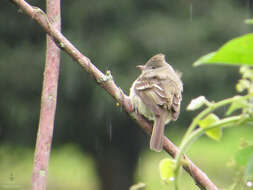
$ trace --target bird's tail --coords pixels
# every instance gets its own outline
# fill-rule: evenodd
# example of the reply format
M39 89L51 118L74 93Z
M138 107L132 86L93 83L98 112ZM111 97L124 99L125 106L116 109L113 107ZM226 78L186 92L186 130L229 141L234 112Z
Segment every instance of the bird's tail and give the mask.
M159 116L161 117L156 117L154 123L152 131L152 133L150 141L150 149L155 151L160 152L163 148L163 140L165 124L165 120L164 117Z

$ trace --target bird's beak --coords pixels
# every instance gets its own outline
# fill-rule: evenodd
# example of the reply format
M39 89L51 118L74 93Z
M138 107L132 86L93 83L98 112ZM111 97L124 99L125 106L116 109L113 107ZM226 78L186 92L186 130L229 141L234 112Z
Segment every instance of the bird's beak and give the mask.
M143 71L145 67L144 65L138 65L135 67L141 71Z

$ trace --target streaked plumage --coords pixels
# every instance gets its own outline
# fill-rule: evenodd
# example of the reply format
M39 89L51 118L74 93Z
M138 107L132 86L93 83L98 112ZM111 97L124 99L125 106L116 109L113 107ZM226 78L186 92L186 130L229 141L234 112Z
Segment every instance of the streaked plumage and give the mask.
M178 75L168 63L167 63L163 54L157 54L149 59L144 66L137 66L142 72L140 76L136 80L133 84L130 90L130 97L135 110L141 114L148 119L154 121L154 125L151 138L150 144L150 148L156 151L161 151L163 147L162 139L164 131L164 125L168 123L171 120L175 120L178 118L180 110L180 105L182 98L183 85Z

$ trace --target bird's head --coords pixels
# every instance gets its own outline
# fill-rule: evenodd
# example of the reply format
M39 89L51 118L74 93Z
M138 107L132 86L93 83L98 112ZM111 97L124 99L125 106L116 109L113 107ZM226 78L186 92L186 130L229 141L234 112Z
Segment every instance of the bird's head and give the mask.
M143 72L152 70L168 65L166 62L165 57L165 55L160 53L161 54L158 54L150 58L145 64L146 65L140 65L136 66L139 70Z

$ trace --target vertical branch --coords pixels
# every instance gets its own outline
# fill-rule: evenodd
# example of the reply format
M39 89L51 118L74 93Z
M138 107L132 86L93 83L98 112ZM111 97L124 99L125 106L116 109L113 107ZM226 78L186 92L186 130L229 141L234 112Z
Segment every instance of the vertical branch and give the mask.
M34 158L34 165L32 179L32 190L46 190L46 184L48 168L53 132L56 107L57 97L58 78L59 74L60 56L60 50L53 41L50 36L47 35L46 59L45 66L43 84L41 99L41 106L39 124L39 129L38 129L36 146ZM60 30L61 26L60 9L60 0L47 0L47 11L48 17L54 27Z

